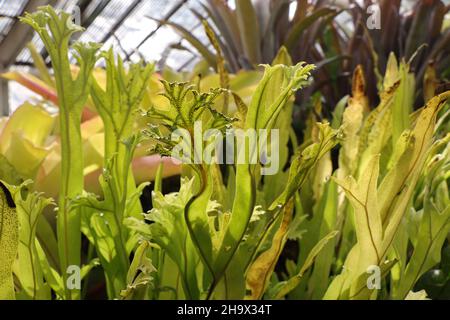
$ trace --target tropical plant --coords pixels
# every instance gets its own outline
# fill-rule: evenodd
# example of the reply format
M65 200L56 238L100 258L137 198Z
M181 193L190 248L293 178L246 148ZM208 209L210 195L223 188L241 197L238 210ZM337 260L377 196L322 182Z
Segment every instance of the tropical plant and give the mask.
M333 173L330 158L309 184L312 190L301 193L305 218L304 233L299 238L300 245L299 264L286 263L287 277L293 276L296 287L288 294L289 298L362 299L384 298L404 299L411 293L417 280L424 271L439 261L444 239L448 233L448 217L445 204L427 212L422 221L426 223L426 219L433 219L433 228L423 232L431 232L422 247L416 242L417 234L408 226L409 212L415 212L416 208L424 209L419 202L413 202L415 191L431 188L431 184L424 188L422 174L435 156L445 162L444 151L448 137L439 130L448 115L442 110L450 93L446 92L430 100L425 107L410 116L406 127L393 146L395 127L403 125L395 113L400 82L395 73L387 72L384 81L384 87L378 107L369 112L362 68L358 67L355 72L353 80L353 94L343 112L336 112L335 124L342 123L344 138L340 148L338 169ZM340 230L339 237L319 253L311 272L299 272L300 266L307 258L307 252L318 239L332 230ZM370 290L367 284L368 277L378 265L381 277L392 274L391 290ZM439 197L439 203L448 201L447 184L443 183L438 187L443 189L429 198ZM409 237L416 248L412 256L406 252ZM435 174L439 177L448 171L439 163ZM323 182L323 174L334 176L330 181ZM403 276L404 269L411 269L406 272L411 275ZM323 279L335 275L324 283ZM427 215L437 214L434 219ZM439 114L443 117L436 123ZM398 241L403 246L398 248Z
M105 126L105 160L103 172L100 178L100 183L103 190L103 199L99 201L96 194L92 194L77 200L77 205L82 211L84 233L94 245L104 270L107 282L108 296L112 298L118 297L127 284L127 274L130 267L129 257L136 244L136 240L123 226L122 221L127 217L132 216L139 217L142 209L138 199L143 189L149 183L144 183L137 188L132 172L131 164L136 147L140 141L140 135L133 133L133 118L137 114L153 71L153 65L142 66L138 64L130 65L128 71L124 69L123 61L119 58L116 64L113 52L109 50L103 54L107 65L107 82L105 90L95 81L90 93Z
M324 1L298 1L295 13L291 19L289 13L291 1L285 0L255 1L245 0L236 2L236 6L234 9L229 2L218 0L208 0L200 4L208 16L204 16L194 9L192 11L200 21L210 19L219 45L223 52L227 69L231 72L236 72L242 69L253 69L260 63L271 63L282 46L286 46L295 61L312 61L319 62L320 50L313 45L323 30L324 25L331 19L338 14L338 9L326 7ZM199 51L202 56L213 68L217 67L214 53L199 39L192 35L189 31L179 24L169 21L159 21L170 26ZM294 50L301 47L303 50Z
M450 7L440 0L424 1L416 1L410 10L405 9L405 1L397 0L393 1L381 0L379 1L365 1L361 4L356 1L351 1L351 6L346 10L351 18L343 19L343 23L334 22L334 30L330 35L333 44L329 49L339 55L351 56L351 59L344 61L338 61L331 66L341 79L345 79L346 75L350 75L356 66L360 64L364 67L366 81L368 89L367 94L372 105L376 104L378 99L377 92L381 85L382 76L388 67L389 56L392 52L401 60L407 61L413 75L414 107L420 107L427 99L426 94L423 90L424 81L434 82L435 90L439 87L439 82L445 78L449 62L450 34L450 28L445 23L445 16ZM328 93L335 94L335 102L349 91L349 81L336 81ZM376 17L380 24L374 28L369 28L366 23L374 12L378 14ZM372 6L372 10L368 9Z
M17 82L42 97L42 100L35 103L28 102L18 108L11 116L2 118L1 141L1 153L4 157L4 167L9 169L2 173L1 178L9 183L13 177L17 181L24 181L28 179L35 181L33 188L42 192L47 196L56 198L59 193L58 182L60 178L61 148L60 129L57 123L57 114L54 107L58 108L58 97L54 82L54 77L44 68L38 66L46 65L32 44L27 47L34 58L35 67L39 71L37 75L20 71L13 71L2 74L5 79ZM102 120L97 111L91 97L89 97L83 108L80 125L84 163L84 182L88 191L99 193L101 189L98 179L102 171L104 155L104 126ZM161 161L165 162L164 176L168 177L179 173L179 166L156 155L145 155L145 151L149 146L142 146L136 153L132 162L134 178L139 183L154 179L158 166ZM153 103L159 98L155 92L160 91L159 76L152 74L148 87L145 91L144 103ZM92 77L101 86L106 86L106 77L104 69L94 68ZM70 65L74 77L78 72L78 66ZM11 176L8 172L15 172ZM37 121L29 121L33 118Z
M129 224L146 238L157 243L161 248L162 254L168 256L161 262L172 261L156 265L156 269L164 270L174 263L178 269L182 291L178 290L175 296L195 299L204 298L244 299L246 278L253 283L256 272L260 276L259 261L255 259L260 250L264 247L279 227L286 232L293 213L293 197L304 182L309 171L325 153L335 146L337 133L326 124L320 124L320 141L309 146L296 154L289 170L280 173L287 181L286 186L278 188L278 192L271 190L264 184L260 173L261 165L253 164L237 164L229 169L228 181L223 177L215 164L195 164L195 152L187 159L192 178L183 178L180 193L163 196L160 192L153 194L154 208L146 217L155 223L148 225L131 218ZM295 92L305 84L312 66L300 64L290 67L277 64L273 66L267 66L264 76L255 91L248 107L241 101L237 117L240 128L257 131L256 140L267 139L259 135L260 129L282 128L279 121L289 119L291 107L284 109ZM162 117L168 129L183 129L186 135L195 131L196 121L201 121L205 129L225 130L230 128L233 120L211 108L212 102L221 92L216 90L202 94L183 83L165 83L167 99L172 103L169 112L163 113L155 109L150 111L150 116ZM160 142L157 149L162 155L170 155L177 144L158 127L151 127L146 134ZM254 143L243 138L235 156L238 160L240 153L251 154ZM262 297L268 282L254 284L252 298ZM177 254L184 248L188 248L184 257ZM209 147L206 142L199 150L205 150ZM167 286L162 278L160 287ZM285 153L282 158L287 162L288 158ZM286 149L288 140L281 146ZM200 261L202 268L197 267ZM284 135L289 137L289 131Z
M353 0L348 3L319 1L297 0L294 13L290 2L286 0L262 1L237 1L235 9L226 1L216 0L207 0L201 5L206 15L192 10L199 20L208 20L214 30L218 43L222 49L227 69L233 72L243 69L254 69L261 63L270 63L282 46L286 47L294 62L307 61L316 64L317 68L314 73L315 81L295 102L301 107L295 120L304 122L305 106L308 106L315 92L320 92L323 105L322 116L331 119L331 114L340 99L351 93L351 75L358 64L364 67L370 107L375 107L378 103L378 92L391 53L408 63L414 76L414 108L419 107L437 92L440 84L448 75L448 52L450 37L450 31L446 23L445 16L449 9L441 0L425 1L417 1L411 10L406 10L404 1L398 0L392 1L386 0L357 2ZM159 21L172 27L199 52L202 57L211 67L216 68L215 54L202 41L194 36L185 27L170 21ZM431 95L423 91L423 81L434 83L434 91ZM380 20L380 25L374 28L367 25L370 19ZM298 125L300 131L304 129L303 123Z
M450 90L434 96L433 83L424 84L429 93L426 105L414 112L411 64L390 55L384 76L379 86L379 105L371 110L363 66L354 70L351 97L341 100L335 109L331 123L320 121L322 99L315 97L306 119L303 140L298 140L291 125L295 96L312 83L311 75L314 65L301 62L294 65L286 49L282 48L261 75L257 72L234 75L226 71L222 50L210 28L205 26L216 51L215 61L218 73L182 82L162 80L159 85L152 85L153 65L142 63L126 64L110 50L102 52L97 44L76 44L79 68L74 74L69 62L70 35L77 30L70 17L47 6L21 19L36 29L48 48L55 74L41 77L49 87L56 83L59 123L61 164L58 182L65 185L55 200L40 192L38 184L26 178L39 178L39 165L51 155L45 142L55 124L55 118L41 107L26 104L3 123L1 141L3 180L0 185L0 299L71 299L90 298L89 285L105 282L105 295L111 299L408 299L424 298L430 293L421 291L420 282L432 268L444 269L450 224L448 119ZM133 174L133 155L150 146L149 154L177 159L181 164L180 187L174 192L164 192L164 163L156 171L151 199L142 196L148 181L138 181ZM102 190L88 192L83 184L86 168L83 164L83 125L102 126L99 184ZM89 102L99 115L82 123L82 108ZM45 121L42 128L26 125L28 114ZM107 69L100 73L93 65L102 58ZM20 152L30 158L28 167L18 160ZM20 179L6 172L10 167L20 173ZM55 229L51 211L57 201ZM166 74L167 78L181 79L187 75Z
M83 188L83 161L79 158L82 154L81 131L80 127L81 113L88 96L92 73L97 57L98 45L93 43L85 45L78 43L74 44L73 49L77 51L75 56L80 66L79 74L73 79L69 61L69 40L73 33L83 30L72 22L72 18L68 13L62 13L60 17L50 7L33 14L28 14L21 20L30 25L38 33L50 55L55 73L55 81L58 94L58 100L60 109L61 159L61 176L60 193L58 205L58 251L62 270L66 270L71 265L80 265L81 236L80 229L81 220L79 214L70 209L69 200L80 194ZM79 297L79 290L72 291L67 288L65 294L67 298ZM67 273L63 272L63 279L67 282Z

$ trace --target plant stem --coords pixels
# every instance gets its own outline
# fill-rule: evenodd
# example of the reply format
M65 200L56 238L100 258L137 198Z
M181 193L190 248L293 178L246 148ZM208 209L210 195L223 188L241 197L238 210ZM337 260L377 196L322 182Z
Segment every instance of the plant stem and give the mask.
M80 260L81 240L80 227L81 221L79 213L69 208L69 202L71 198L81 194L83 186L83 165L80 125L80 119L77 119L72 115L62 110L60 116L61 138L61 175L64 179L61 184L60 191L57 229L59 242L58 243L61 267L63 278L66 283L66 295L68 299L75 299L79 298L80 294L79 290L70 290L67 286L67 268L72 265L80 266Z

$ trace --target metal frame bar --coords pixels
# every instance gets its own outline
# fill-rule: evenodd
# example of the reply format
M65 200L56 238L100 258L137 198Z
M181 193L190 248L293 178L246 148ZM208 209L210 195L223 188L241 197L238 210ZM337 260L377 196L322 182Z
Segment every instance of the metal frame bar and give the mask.
M17 56L30 40L33 34L30 27L16 20L12 26L10 32L8 33L0 44L0 64L3 69L6 69L14 63ZM36 10L39 6L55 3L55 0L30 0L25 6L21 14L22 16L26 12L32 12Z
M117 30L122 24L133 12L136 8L141 2L141 0L135 0L127 9L115 22L109 32L101 39L100 43L105 43Z
M150 38L162 27L162 23L158 23L157 27L144 38L131 52L127 52L126 56L124 60L129 60L129 59L134 52L138 51L141 46ZM171 18L183 5L189 1L190 0L181 0L173 6L166 15L163 19L163 20L167 20Z
M110 2L110 0L101 0L97 5L92 11L92 13L86 16L85 15L85 9L87 9L90 3L86 0L80 0L80 7L82 14L82 26L87 29L101 13Z
M31 38L33 34L30 27L16 20L12 26L9 33L4 38L0 44L0 70L5 71L14 63L17 56L23 49ZM9 101L8 82L2 79L0 82L0 95L1 111L3 115L9 115ZM23 15L26 12L31 12L36 10L40 6L54 3L54 0L29 0L19 15Z
M9 90L8 81L2 78L0 80L0 99L1 115L4 116L8 116L10 112L9 103ZM0 70L1 73L4 70Z

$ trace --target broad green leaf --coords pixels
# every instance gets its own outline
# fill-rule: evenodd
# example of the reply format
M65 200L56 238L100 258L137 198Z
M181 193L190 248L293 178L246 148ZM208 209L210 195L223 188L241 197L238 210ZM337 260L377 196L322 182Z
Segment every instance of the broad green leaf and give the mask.
M86 277L92 269L100 265L99 259L98 258L94 258L85 265L83 265L80 271L80 279L82 280L86 278Z
M438 212L428 200L428 204L424 209L417 240L413 253L407 266L399 281L397 290L394 298L399 299L405 298L419 278L424 273L441 261L441 251L445 240L450 230L450 205L442 212Z
M210 170L205 170L204 174L199 179L201 184L200 191L193 196L186 205L184 209L184 218L191 238L195 247L198 251L203 262L207 267L212 277L216 277L213 268L214 258L211 237L211 231L208 219L208 213L209 203L213 193L213 187L212 166L208 166Z
M295 91L305 85L305 81L309 78L309 73L313 68L312 64L304 66L300 63L292 67L287 67L280 65L272 66L266 66L265 74L258 86L253 96L247 112L245 129L272 129L276 122L280 113L291 98ZM220 280L227 268L244 236L251 218L255 205L256 196L255 165L245 164L238 164L236 174L236 186L231 217L218 257L215 263L214 269L217 276ZM249 143L245 143L239 147L238 153L243 152L246 157L250 157L254 151ZM282 199L282 205L285 205L294 192L287 191L284 199ZM291 183L292 190L296 187Z
M105 210L98 210L101 208L95 206L93 202L91 207L84 205L81 210L82 218L81 228L83 232L89 240L95 247L101 264L104 270L108 297L112 299L120 297L120 291L126 287L126 276L129 266L128 256L126 252L124 241L121 241L121 234L117 227L117 223L114 218L113 213ZM81 201L86 201L86 198Z
M348 294L348 297L344 297L347 299L358 300L374 300L377 298L378 292L377 288L369 288L369 284L371 280L371 276L376 274L373 274L373 269L374 265L367 267L366 272L359 275L357 279L353 281L352 285L349 291L344 293L344 295ZM376 281L382 281L390 271L396 264L397 260L385 260L382 264L375 268L379 268L379 278L376 279ZM378 276L378 272L376 275Z
M347 107L349 97L350 96L346 95L337 103L335 108L333 112L333 115L331 125L333 129L338 129L342 124L343 119L343 115L346 105Z
M387 251L391 244L396 231L405 211L423 167L429 149L431 145L437 114L441 106L450 96L450 92L448 91L431 99L423 109L411 133L411 146L405 152L394 167L387 173L380 185L378 198L380 214L383 220L384 237L383 242L383 253Z
M421 191L423 202L418 204L424 208L419 213L412 209L408 220L410 228L408 235L414 249L409 261L404 256L404 265L403 272L399 275L396 283L392 290L392 296L396 299L403 299L413 287L417 280L427 271L440 262L441 258L441 250L450 230L450 203L448 187L445 180L446 168L450 160L449 155L449 149L448 136L440 140L436 141L433 145L425 167L422 183L423 187L423 192L419 186L416 192ZM411 225L418 226L413 233Z
M137 204L143 189L148 183L142 184L126 197L115 192L120 179L124 179L124 177L118 177L112 174L116 157L113 157L104 169L100 181L103 191L104 197L101 201L95 195L91 194L84 195L73 201L73 205L80 207L83 213L82 226L83 232L95 247L101 263L105 272L108 294L110 298L118 298L122 289L126 286L126 278L129 267L129 256L134 249L138 240L133 231L128 230L123 224L125 218L133 216L132 213ZM129 163L131 157L129 154L130 150L127 147L125 163Z
M402 153L395 156L398 160L391 167L378 186L378 154L372 158L359 178L358 184L353 178L349 177L344 181L338 181L344 189L355 211L356 230L358 241L347 256L343 271L333 282L327 291L326 298L357 298L368 297L368 292L364 288L364 275L366 268L372 265L384 266L383 261L391 247L407 208L422 171L431 146L437 115L440 108L450 96L450 92L446 92L431 99L421 111L412 129L404 133L405 138L400 140Z
M300 63L291 67L281 65L269 66L265 66L265 73L254 94L251 102L249 106L246 121L246 128L261 129L271 129L275 121L285 105L292 97L295 92L305 86L310 76L310 72L314 69L314 65L305 65L305 63Z
M367 265L377 264L381 260L382 240L383 231L381 218L378 209L377 186L379 171L379 156L374 156L369 163L365 172L357 182L350 176L343 180L335 180L344 190L348 198L354 209L357 239L358 253L359 251L358 259L361 263L354 272L359 273L364 272Z
M337 184L332 180L330 180L325 189L317 211L315 211L312 219L311 224L305 226L307 229L307 237L302 237L301 245L308 244L310 249L317 241L336 228L337 224L338 199ZM315 259L313 270L308 281L308 292L311 299L321 299L325 293L330 281L326 281L325 279L329 278L335 254L335 241L329 241ZM308 239L315 239L313 244L309 242L313 242ZM308 246L305 251L309 252Z
M363 175L371 158L375 155L380 154L380 176L383 175L385 168L384 162L388 156L388 152L384 150L392 138L392 110L396 85L389 90L381 94L381 101L378 107L368 116L367 121L370 122L370 129L365 131L367 140L365 142L364 149L359 149L359 161L357 175L358 177ZM366 123L364 128L368 128L367 123Z

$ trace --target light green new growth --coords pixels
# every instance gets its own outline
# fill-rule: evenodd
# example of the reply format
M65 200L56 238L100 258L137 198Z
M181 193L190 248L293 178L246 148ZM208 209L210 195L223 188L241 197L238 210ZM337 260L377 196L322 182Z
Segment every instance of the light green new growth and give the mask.
M154 109L149 111L149 115L161 119L164 125L171 129L180 129L184 130L189 145L187 150L195 149L189 156L189 164L185 165L191 168L197 179L197 185L194 190L193 195L185 205L184 210L184 217L191 240L186 243L186 250L194 252L198 250L199 255L210 275L214 276L213 263L214 258L207 212L208 203L214 190L211 177L214 167L206 164L194 164L199 154L195 147L194 134L195 121L204 121L203 130L214 129L222 131L231 127L231 123L236 120L224 115L213 108L213 103L224 90L218 89L212 89L206 93L201 93L184 83L170 83L163 81L165 89L164 96L169 100L171 107L169 111L164 113ZM158 127L151 127L144 133L159 142L156 147L156 151L165 156L172 156L172 149L176 146L177 142L172 141L171 137L163 134ZM195 298L200 297L195 279L195 270L197 261L191 259L185 262L187 272L191 272L187 276L188 281L185 285L188 297Z
M298 89L304 86L314 66L310 65L304 66L304 63L300 63L295 66L289 67L281 65L269 66L265 66L265 73L263 78L258 85L253 96L247 112L245 126L246 129L272 129L278 116L285 105ZM238 164L236 171L236 188L230 221L214 266L214 281L211 288L215 287L221 279L244 236L252 215L255 205L256 188L255 181L255 165L245 164ZM245 154L250 154L249 144L245 143L244 150Z
M41 265L39 261L37 246L37 233L38 223L42 224L45 217L41 216L44 209L53 203L53 199L44 197L39 193L26 190L33 182L30 179L19 186L14 186L6 185L11 192L16 204L16 209L20 228L18 254L15 266L15 273L18 277L21 286L23 290L17 298L24 299L31 299L35 300L50 299L51 295L50 287L46 285Z
M96 53L100 46L93 43L86 44L76 43L71 47L75 50L75 57L80 67L77 76L73 76L69 58L70 38L74 33L84 31L81 27L74 24L70 15L64 12L58 13L50 6L46 6L31 14L27 13L20 20L29 25L36 31L42 40L51 59L58 97L61 141L61 181L58 204L58 216L57 227L60 267L65 281L67 277L66 268L71 265L80 266L81 235L80 230L80 213L70 210L69 205L71 199L81 194L83 187L83 163L80 124L82 110L88 97L91 79L91 73L97 58ZM79 298L79 290L72 290L66 289L66 298Z
M216 182L217 172L213 166L202 164L188 164L193 170L195 180L190 181L193 196L186 198L180 191L179 196L188 200L180 209L184 207L184 223L174 216L165 216L164 221L156 213L149 216L155 223L148 229L135 221L131 224L133 228L147 235L164 248L179 266L185 295L189 298L209 298L222 296L242 298L245 293L237 286L231 289L238 281L224 275L229 272L240 272L241 267L246 268L255 257L264 242L246 236L251 219L258 220L254 215L258 210L256 199L256 185L259 180L255 164L238 164L234 183L235 191L227 190L234 194L231 213L222 212L223 203L217 203L218 213L212 216L209 212L213 202L215 191L221 188ZM164 112L154 109L149 114L162 120L169 134L165 134L159 127L153 126L146 130L146 134L158 142L156 149L160 154L170 156L178 141L171 141L170 133L175 129L185 129L187 137L192 136L195 121L204 120L203 130L214 128L222 130L230 127L234 120L219 113L212 108L212 103L221 91L215 90L201 94L182 83L164 83L166 96L170 102L170 108ZM296 91L306 84L313 66L301 64L291 67L280 65L266 66L266 71L253 96L252 101L248 109L237 95L233 95L239 107L239 113L246 109L245 114L239 114L241 121L245 117L244 129L273 129L281 113ZM268 208L274 217L266 222L264 218L260 224L265 231L255 237L262 239L270 239L272 227L277 225L282 209L303 184L310 170L324 154L336 145L338 132L330 128L328 124L318 124L320 134L318 143L311 145L296 156L290 169L289 180L284 190ZM203 289L198 289L197 260L202 262L205 271ZM163 210L167 206L158 201L155 210ZM237 152L246 152L247 158L250 150L247 142L245 148ZM194 151L187 160L193 163L196 155ZM188 151L196 143L191 137L189 142ZM177 227L178 232L168 230L171 224ZM241 253L237 248L244 243L247 245ZM176 253L181 250L186 252L184 258ZM240 275L244 284L244 269ZM223 292L223 286L228 287L228 293ZM152 201L160 199L156 193ZM203 113L209 109L208 117ZM214 223L219 223L219 227L213 227ZM183 182L182 191L187 183ZM198 255L191 256L196 250ZM236 269L239 260L241 265ZM185 239L186 232L189 236Z
M403 59L399 64L393 53L389 58L383 80L376 70L380 92L378 106L372 109L366 91L366 79L362 65L355 68L351 96L345 97L336 105L332 125L321 119L323 97L316 93L306 113L301 145L292 126L295 93L309 83L314 66L303 62L293 65L287 49L281 48L273 62L251 72L229 74L224 58L228 53L213 29L204 22L207 35L217 53L217 58L198 41L192 41L219 73L210 75L208 70L198 83L161 81L161 87L152 81L154 65L142 62L127 64L111 50L100 52L100 44L71 44L71 35L84 29L73 23L70 15L47 6L19 19L33 28L42 40L51 60L52 72L48 70L38 52L29 46L44 84L57 89L59 112L61 171L55 237L52 220L42 213L54 202L31 188L40 189L29 180L23 183L10 173L15 167L6 151L0 157L2 170L15 186L0 182L0 299L78 299L90 296L93 278L87 276L94 267L101 264L108 299L424 299L428 293L413 291L420 278L441 262L441 251L448 239L450 227L449 169L450 165L450 137L448 126L450 90L435 96L436 89L432 67L424 86L426 106L413 113L416 79ZM104 148L99 195L83 191L84 170L81 119L89 97L103 123ZM176 192L165 193L163 162L159 165L151 198L151 210L144 214L140 200L148 198L143 189L150 183L136 184L132 169L143 142L152 145L151 156L179 157L182 161L180 187ZM319 16L336 15L323 7L315 14L296 23L285 44L292 48L293 39ZM239 1L236 9L238 30L254 30L242 13L251 7L250 0ZM84 288L69 289L68 267L81 266L82 254L85 265L79 269ZM262 145L276 146L278 171L271 175L264 175L269 155ZM367 284L373 268L378 269L383 290L372 290ZM226 159L226 164L210 163L202 158L205 151ZM243 45L244 53L254 65L261 59L252 48ZM229 164L228 133L233 133L233 162ZM94 67L100 57L105 63L105 77ZM169 22L189 40L194 39L185 28ZM50 136L53 122L49 120L40 140ZM36 173L43 158L39 158L27 174ZM8 140L12 130L6 123L2 138ZM146 116L150 123L145 129L137 116ZM81 247L82 234L88 241L87 251ZM14 131L16 141L29 142ZM254 39L246 33L244 43L251 43ZM157 98L149 90L164 90ZM23 127L27 120L20 119L16 126ZM237 131L246 131L242 141ZM209 130L215 134L206 139L205 134ZM291 240L298 248L286 247ZM216 148L226 140L227 148ZM177 74L175 79L184 79L184 74ZM167 79L175 74L161 73ZM273 139L273 129L279 130ZM268 138L260 129L270 133Z
M104 199L100 202L95 194L78 199L83 209L83 231L96 247L106 275L108 296L112 298L118 298L127 285L127 274L130 266L129 259L130 254L137 242L135 237L123 225L123 219L132 216L142 219L141 213L142 209L138 200L140 194L147 183L137 188L133 175L131 165L135 149L140 140L140 135L134 133L135 119L147 90L149 80L154 68L152 64L144 66L140 64L132 64L126 69L120 57L116 63L112 49L102 54L106 62L107 79L105 88L95 81L92 86L91 96L104 124L105 132L104 170L100 180Z

